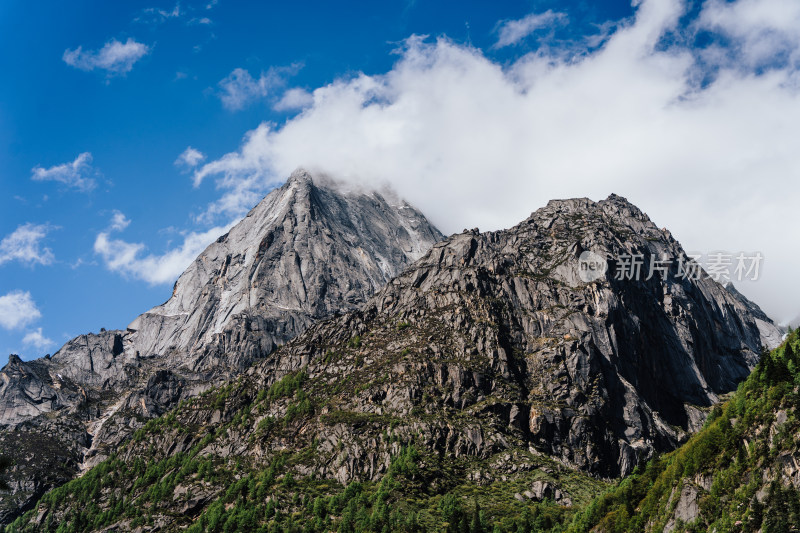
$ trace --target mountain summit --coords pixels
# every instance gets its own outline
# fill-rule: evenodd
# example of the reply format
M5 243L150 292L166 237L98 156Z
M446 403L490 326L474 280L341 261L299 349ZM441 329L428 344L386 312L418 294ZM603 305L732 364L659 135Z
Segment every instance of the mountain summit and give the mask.
M306 329L314 321L339 311L355 308L443 237L418 211L403 201L371 192L347 191L323 176L314 180L308 172L300 169L292 174L284 186L270 194L228 233L209 246L178 279L172 297L165 303L141 315L128 326L128 354L134 350L142 356L203 353L187 365L194 369L214 368L221 363L217 358L224 352L225 364L249 365L248 351L268 353ZM236 337L247 337L246 343L233 346ZM230 359L244 357L242 363Z
M66 343L53 357L24 362L14 355L0 372L0 443L17 461L14 484L15 494L0 505L0 518L27 506L46 490L98 462L149 418L158 415L178 402L236 375L325 316L353 309L444 237L421 213L392 194L349 189L323 176L314 176L297 169L283 186L271 192L226 234L206 248L179 278L168 301L137 317L126 329L82 335Z

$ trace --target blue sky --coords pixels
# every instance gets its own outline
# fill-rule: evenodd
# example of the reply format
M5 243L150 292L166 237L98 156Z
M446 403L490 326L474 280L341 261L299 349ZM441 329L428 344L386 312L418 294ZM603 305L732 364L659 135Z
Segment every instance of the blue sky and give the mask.
M489 229L511 226L552 197L626 195L697 250L765 251L767 280L744 289L782 320L800 309L782 303L793 259L773 236L784 228L762 221L797 194L796 140L798 11L788 0L747 0L685 4L676 0L648 0L635 9L627 2L447 2L220 2L3 2L0 6L0 72L0 184L0 352L21 354L26 359L54 352L68 339L83 332L125 327L136 315L167 299L178 273L205 246L300 164L360 183L390 185L426 212L446 233L474 226ZM676 185L660 193L652 183L675 179Z

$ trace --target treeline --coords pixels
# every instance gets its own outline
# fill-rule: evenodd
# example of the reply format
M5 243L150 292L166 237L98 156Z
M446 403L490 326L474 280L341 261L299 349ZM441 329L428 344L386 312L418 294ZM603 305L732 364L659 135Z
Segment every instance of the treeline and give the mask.
M800 339L795 331L779 349L763 353L758 366L727 403L713 408L703 429L675 452L655 458L578 511L551 502L516 502L512 485L473 486L463 483L463 473L446 472L440 461L427 456L412 442L406 442L391 460L387 474L376 482L353 482L344 487L330 480L298 475L302 464L315 453L316 439L304 450L277 452L263 465L244 464L242 459L206 454L202 451L220 435L246 427L272 402L286 402L285 420L264 419L254 437L272 430L286 431L295 419L309 416L315 407L303 388L307 378L303 371L288 375L257 394L231 420L200 440L191 450L159 459L124 461L114 456L75 480L46 494L35 508L6 528L7 533L38 531L72 533L116 527L132 528L154 526L164 519L189 532L323 533L401 532L494 533L587 532L595 528L607 533L661 531L669 524L675 531L726 531L790 533L800 521L800 494L781 474L785 457L799 453L794 436L800 432ZM185 430L172 413L150 422L134 436L133 445L145 446L146 435ZM697 492L697 517L687 524L673 517L683 487L690 486ZM189 518L175 510L197 496L208 499L199 515ZM225 405L232 390L229 385L204 399L212 405ZM431 491L431 480L449 477L453 481ZM225 488L207 495L191 494L204 486Z

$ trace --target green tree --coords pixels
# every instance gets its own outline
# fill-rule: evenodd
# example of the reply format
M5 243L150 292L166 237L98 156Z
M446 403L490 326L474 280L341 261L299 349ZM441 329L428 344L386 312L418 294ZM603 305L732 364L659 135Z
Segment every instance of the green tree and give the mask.
M473 514L470 526L470 533L483 533L484 530L481 521L481 514L480 507L476 496L474 499L474 505Z
M763 533L789 533L789 511L783 489L778 481L773 481L770 486L766 502L767 511L764 517L763 525L762 529Z
M797 364L796 355L792 346L791 342L787 342L784 352L784 360L788 363L792 362L790 363Z
M761 527L763 519L763 505L755 495L751 500L749 520L747 526L747 531L752 532L758 531Z

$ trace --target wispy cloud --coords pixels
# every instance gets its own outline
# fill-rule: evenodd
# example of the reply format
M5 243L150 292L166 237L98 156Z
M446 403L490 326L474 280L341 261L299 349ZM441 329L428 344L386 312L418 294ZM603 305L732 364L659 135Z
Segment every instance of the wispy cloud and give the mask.
M142 10L141 15L138 16L132 21L137 23L152 24L161 24L171 19L175 19L179 18L183 15L185 15L185 11L181 9L180 4L177 2L172 10L167 10L160 8L146 8Z
M22 340L23 345L32 347L40 351L44 351L55 345L54 341L44 336L40 327L35 330L27 333Z
M6 329L11 330L21 328L41 318L41 313L36 306L31 296L30 292L17 290L0 297L0 326Z
M206 157L202 152L190 146L188 146L178 157L174 163L177 167L185 169L190 169L195 167L204 161Z
M219 90L218 95L224 107L234 111L242 109L255 101L269 97L276 98L273 92L285 86L287 78L295 74L303 67L299 63L286 67L272 67L265 72L262 72L258 78L254 78L246 69L236 68L225 78L218 83Z
M51 264L55 258L50 248L42 247L41 242L52 228L46 224L39 225L28 223L18 227L15 231L3 238L0 242L0 265L12 261L18 261L24 264L31 265L39 264L46 265Z
M92 190L96 187L96 181L90 176L95 173L91 165L92 161L92 156L90 152L85 152L78 155L74 161L46 168L39 166L33 167L31 179L35 181L55 181L76 189L83 192L88 192Z
M268 95L273 88L283 85L283 79L272 72L264 73L257 79L253 78L248 71L241 68L236 68L225 78L218 83L220 90L218 94L223 106L230 110L238 110L242 109L252 102Z
M130 226L131 220L126 217L123 213L117 210L114 210L110 224L110 229L113 231L121 231Z
M717 45L708 49L718 62L723 62L727 68L742 67L746 69L800 68L800 2L792 0L741 0L734 2L711 0L706 3L697 23L699 27L718 33L734 44L725 46Z
M174 282L178 277L205 248L230 229L233 223L223 226L215 227L203 232L189 232L184 235L182 244L159 255L146 253L146 246L142 243L133 243L118 239L111 238L109 231L99 233L94 244L94 252L100 256L108 269L134 279L142 280L152 285L170 283ZM114 221L112 217L112 230Z
M171 20L181 20L187 25L210 25L214 23L208 16L202 15L192 16L200 10L201 14L215 6L212 4L200 7L196 6L181 7L180 3L176 3L174 7L170 10L152 7L143 9L133 22L156 26L167 22Z
M496 48L500 48L516 44L526 38L537 30L544 28L551 28L556 25L562 25L566 23L568 19L566 14L549 10L543 13L533 13L526 16L521 19L505 21L501 23L497 26L498 39L494 46Z
M268 160L271 151L270 144L274 133L268 124L263 124L255 130L248 132L240 151L230 153L217 160L207 163L195 171L193 178L194 186L198 187L208 176L219 175L217 187L225 191L220 199L212 203L200 217L204 220L212 220L219 216L234 217L242 215L260 199L262 192L270 186L277 184L289 174L272 168L272 164Z
M66 49L62 57L63 61L69 65L84 71L91 71L96 69L105 71L110 76L124 74L131 71L135 63L150 52L150 47L129 37L124 43L114 39L107 42L99 51L84 51L81 46L73 50Z

